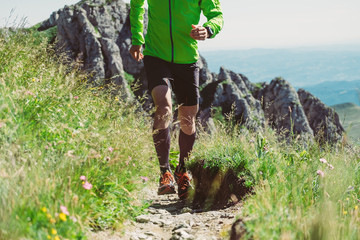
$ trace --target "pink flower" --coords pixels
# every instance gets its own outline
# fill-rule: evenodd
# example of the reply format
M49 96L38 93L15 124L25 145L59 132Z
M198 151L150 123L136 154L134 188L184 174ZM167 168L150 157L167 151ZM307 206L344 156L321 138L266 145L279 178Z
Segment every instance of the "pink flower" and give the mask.
M114 148L110 147L108 149L109 152L113 152L114 150Z
M329 164L328 163L328 167L332 170L334 169L333 165Z
M321 158L318 160L322 163L327 163L327 160L325 158Z
M47 145L46 144L45 149L49 149L49 146Z
M80 175L80 180L85 181L86 179L86 178L83 174L81 177Z
M147 177L141 176L140 178L145 182L147 182L149 179Z
M74 96L74 99L79 99L79 97L78 96Z
M319 177L324 177L325 173L323 171L319 170L317 170L317 175L321 176Z
M133 163L133 167L136 167L135 163Z
M87 190L90 190L92 188L92 184L87 181L83 184L83 188Z
M70 218L73 222L77 222L77 220L75 216L71 216Z
M69 215L69 213L66 207L61 205L60 208L61 212L67 215Z

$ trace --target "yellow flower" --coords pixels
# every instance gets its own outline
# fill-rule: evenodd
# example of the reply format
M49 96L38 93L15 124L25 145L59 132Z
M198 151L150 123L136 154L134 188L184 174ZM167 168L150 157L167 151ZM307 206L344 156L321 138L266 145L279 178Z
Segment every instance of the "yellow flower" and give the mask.
M115 99L116 101L120 101L119 100L116 96Z
M343 211L343 214L346 215L347 215L347 211Z
M85 183L85 181L82 181L82 185L86 184Z
M58 234L57 233L57 230L53 228L51 230L51 234L54 235Z
M56 222L57 221L53 218L52 217L49 221L51 222L49 223L55 224Z
M49 235L47 235L47 239L51 239L51 236Z
M52 217L50 213L47 213L47 216L46 214L47 218L51 219Z
M34 82L37 80L34 78L31 80Z
M349 198L346 198L347 201L349 201Z
M59 236L57 236L53 239L56 240L60 240Z
M359 209L358 208L357 204L355 207L355 210Z
M65 222L67 219L66 214L62 213L60 213L59 216L60 219Z
M41 210L42 212L46 213L47 212L47 208L46 207L42 207Z

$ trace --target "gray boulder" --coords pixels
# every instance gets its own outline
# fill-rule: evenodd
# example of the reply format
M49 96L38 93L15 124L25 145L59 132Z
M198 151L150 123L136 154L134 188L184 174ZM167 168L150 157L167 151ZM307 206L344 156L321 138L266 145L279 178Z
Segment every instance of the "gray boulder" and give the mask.
M304 140L311 140L313 137L313 132L303 109L296 91L288 82L281 78L276 78L269 83L271 84L265 84L263 89L257 92L257 98L261 100L265 114L265 116L272 128L277 130L280 133L285 133L286 138L292 135L298 135Z
M339 117L335 110L327 106L319 99L303 89L299 89L297 92L301 103L310 125L314 133L315 137L319 142L323 143L327 142L331 144L335 143L341 140L344 132L344 129L339 121Z
M233 113L236 121L250 129L255 130L259 130L264 127L265 123L264 113L261 107L260 101L256 100L249 91L245 82L240 75L226 69L222 67L218 76L218 80L210 83L205 87L201 93L202 98L201 101L201 109L204 109L212 107L221 107L223 115Z

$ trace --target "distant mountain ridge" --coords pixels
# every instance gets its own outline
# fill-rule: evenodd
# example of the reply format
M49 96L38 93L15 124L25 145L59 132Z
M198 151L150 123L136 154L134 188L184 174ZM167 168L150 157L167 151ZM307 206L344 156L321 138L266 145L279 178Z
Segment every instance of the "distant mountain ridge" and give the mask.
M360 106L360 80L355 81L345 81L325 82L310 86L305 86L303 88L319 98L326 104L330 106L345 103L352 103Z
M347 102L351 102L360 104L357 94L356 89L360 89L360 54L359 47L343 47L334 48L305 48L283 49L259 49L224 51L205 51L200 53L206 58L211 71L217 71L222 65L234 71L246 75L251 82L269 82L276 77L282 77L292 84L296 88L303 88L309 91L318 97L328 105L332 105Z

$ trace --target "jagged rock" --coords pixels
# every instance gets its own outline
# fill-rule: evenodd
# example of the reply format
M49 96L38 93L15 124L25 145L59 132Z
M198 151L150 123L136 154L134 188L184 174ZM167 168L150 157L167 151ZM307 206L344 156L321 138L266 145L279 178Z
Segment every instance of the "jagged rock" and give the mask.
M304 140L311 140L313 136L313 131L310 126L303 109L297 94L295 90L288 82L281 78L276 78L267 85L258 93L257 97L262 100L263 107L265 114L266 119L268 120L274 130L275 128L280 133L285 133L285 136L289 136L293 133L300 136Z
M90 75L92 80L98 83L111 82L121 87L121 92L124 98L130 98L131 94L124 78L124 70L131 74L140 73L143 67L142 64L133 60L128 52L128 48L130 44L130 28L128 16L129 12L129 5L121 1L91 0L93 1L83 1L73 6L66 6L51 15L49 19L43 22L38 30L45 30L51 27L57 26L58 31L57 36L57 43L58 47L66 51L70 58L82 63L84 69L91 73Z
M236 121L244 125L248 128L254 130L258 130L264 126L265 122L264 115L260 102L253 97L250 92L240 74L237 74L222 67L218 76L218 80L207 85L201 93L202 97L201 108L204 109L211 107L221 107L223 114L227 114L233 112Z
M312 129L317 140L323 143L327 142L332 144L337 142L342 139L344 129L340 123L338 114L332 108L328 107L317 98L308 92L303 89L299 89L297 93L310 125Z

